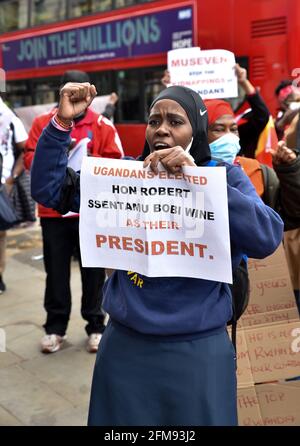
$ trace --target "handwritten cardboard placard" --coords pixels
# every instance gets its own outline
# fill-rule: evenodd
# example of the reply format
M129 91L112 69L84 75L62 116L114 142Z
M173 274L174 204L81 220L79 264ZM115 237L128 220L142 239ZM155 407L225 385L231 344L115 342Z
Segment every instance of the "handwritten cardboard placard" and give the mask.
M280 321L284 321L289 322L293 320L299 320L299 317L295 299L282 243L275 252L270 256L262 260L248 259L248 267L250 283L250 297L248 306L241 318L242 326L264 325Z
M291 382L277 383L257 385L249 388L238 390L238 417L240 426L300 426L300 387L295 380Z
M248 386L250 376L255 383L260 383L283 379L291 378L300 375L300 321L287 324L276 324L263 327L257 327L254 329L244 329L238 330L237 337L237 370L238 386L243 387Z
M282 323L291 323L296 322L299 318L299 314L297 309L293 304L292 308L270 312L261 313L257 312L257 306L251 305L250 309L246 312L243 315L238 322L239 328L246 328L258 326L262 326L275 324Z

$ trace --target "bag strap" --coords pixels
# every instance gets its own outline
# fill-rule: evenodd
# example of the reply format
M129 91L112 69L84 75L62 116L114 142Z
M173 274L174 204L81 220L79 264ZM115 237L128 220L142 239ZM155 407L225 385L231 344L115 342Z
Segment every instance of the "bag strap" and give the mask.
M276 206L278 198L279 190L279 180L274 170L264 164L260 164L261 169L263 174L264 188L263 201L270 207L274 209Z
M2 179L3 163L3 156L1 152L0 153L0 186L2 183Z
M236 342L237 326L237 322L235 319L232 323L231 328L232 326L231 333L231 340L234 347L235 352L235 354L237 350L236 347Z

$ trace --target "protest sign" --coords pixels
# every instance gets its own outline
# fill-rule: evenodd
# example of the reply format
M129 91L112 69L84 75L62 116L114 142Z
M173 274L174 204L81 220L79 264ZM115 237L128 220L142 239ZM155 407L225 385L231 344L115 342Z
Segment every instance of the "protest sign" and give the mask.
M168 51L168 69L170 73L171 85L175 85L184 86L192 89L199 93L201 97L205 99L223 98L238 97L238 92L237 79L234 68L235 62L234 54L230 51L218 49L214 50L202 50L198 47L187 48Z
M243 389L238 389L238 411L239 425L242 426L300 426L300 410L299 406L300 390L299 381L291 381L276 383L262 384Z
M152 277L172 276L177 277L191 277L232 283L230 248L226 172L225 167L183 167L182 172L170 174L160 166L159 174L155 175L150 169L143 169L143 162L84 157L81 172L80 242L83 266L90 267L102 267L133 271Z
M258 325L268 325L274 323L285 322L289 323L299 319L299 316L285 256L283 245L281 244L273 254L264 259L248 259L248 267L250 283L250 297L248 306L245 311L240 320L240 326L247 327Z

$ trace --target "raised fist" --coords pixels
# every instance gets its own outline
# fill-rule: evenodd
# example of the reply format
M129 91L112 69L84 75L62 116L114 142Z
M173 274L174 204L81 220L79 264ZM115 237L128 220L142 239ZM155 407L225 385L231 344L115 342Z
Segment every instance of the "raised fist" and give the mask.
M70 121L84 112L89 106L93 100L97 93L95 86L87 82L85 83L77 83L69 82L62 87L60 91L60 98L58 110L57 114L59 118L65 121Z

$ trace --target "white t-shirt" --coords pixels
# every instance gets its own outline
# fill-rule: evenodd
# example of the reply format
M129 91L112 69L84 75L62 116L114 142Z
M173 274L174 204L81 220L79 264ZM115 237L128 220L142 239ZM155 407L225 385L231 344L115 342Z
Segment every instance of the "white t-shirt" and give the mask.
M15 160L13 150L13 132L9 125L5 131L4 135L1 135L0 146L0 152L3 158L2 176L1 180L3 184L5 181L11 174ZM11 122L14 127L14 134L15 142L18 143L28 140L28 135L21 120L17 116L13 115Z

